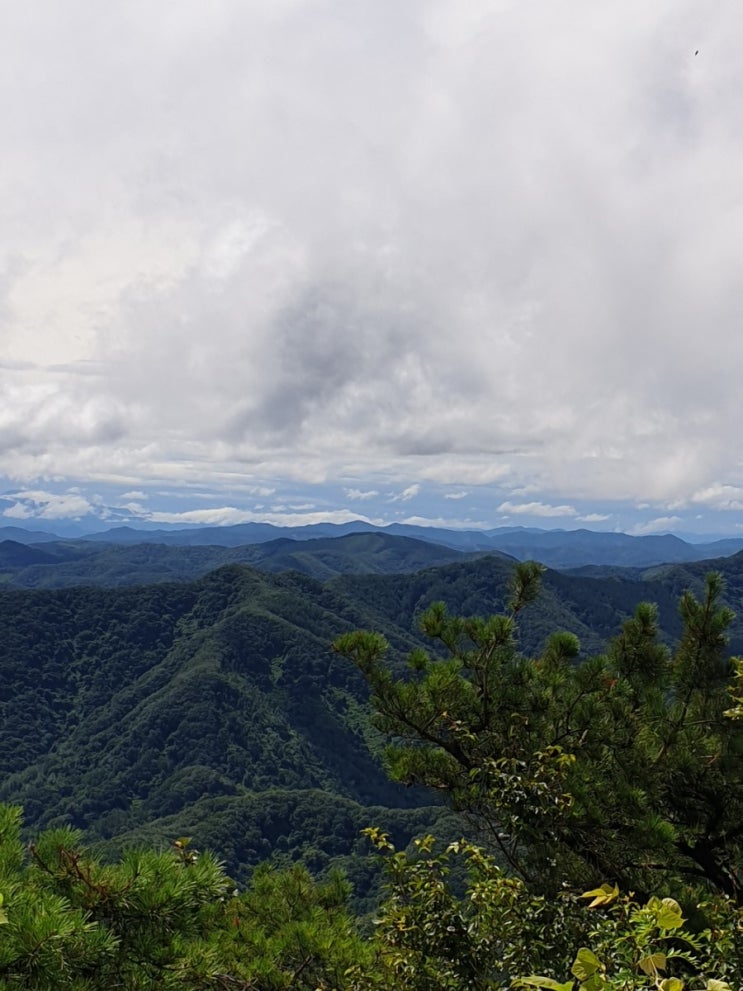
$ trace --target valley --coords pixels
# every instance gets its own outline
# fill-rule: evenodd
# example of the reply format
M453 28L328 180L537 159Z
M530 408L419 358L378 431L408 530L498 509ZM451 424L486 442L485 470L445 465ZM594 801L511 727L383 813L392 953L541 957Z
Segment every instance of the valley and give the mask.
M447 814L428 793L391 784L382 764L383 740L368 720L366 684L354 667L330 651L335 638L356 629L376 629L390 642L394 667L402 672L407 653L427 642L418 628L419 617L431 603L442 600L453 613L484 616L503 608L514 560L503 553L463 552L404 536L352 532L336 538L284 539L239 547L58 541L1 546L7 585L0 592L2 663L0 667L0 801L23 805L28 830L69 824L112 853L132 843L167 845L174 835L192 835L197 846L218 850L235 876L243 876L267 856L304 861L316 872L340 862L352 875L364 876L366 852L358 831L372 823L391 829L401 844ZM519 635L523 651L538 654L551 632L564 629L579 637L583 658L601 651L641 601L657 602L662 636L669 643L679 634L678 597L684 588L700 589L708 570L721 571L727 583L726 600L735 608L743 596L743 553L716 560L627 569L585 565L573 571L546 570L539 600L523 614ZM731 652L743 651L743 623L737 618L731 630Z

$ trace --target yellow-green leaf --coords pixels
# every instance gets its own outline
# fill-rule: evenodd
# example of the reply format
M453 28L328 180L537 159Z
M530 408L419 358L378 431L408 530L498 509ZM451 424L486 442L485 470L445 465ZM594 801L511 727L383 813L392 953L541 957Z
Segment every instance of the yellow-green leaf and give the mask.
M654 953L640 960L639 965L643 972L649 976L657 976L658 972L664 970L666 966L666 955L662 953Z
M601 965L597 956L588 948L583 947L579 950L570 972L580 981L584 982L597 972Z
M598 888L585 892L580 896L583 898L591 898L593 899L588 906L590 908L609 904L617 898L619 894L619 890L617 885L611 886L605 883Z
M681 909L678 903L673 898L663 898L658 911L657 920L658 925L662 928L669 929L676 929L681 927L684 921Z
M659 984L660 991L683 991L684 987L684 982L678 978L666 978Z

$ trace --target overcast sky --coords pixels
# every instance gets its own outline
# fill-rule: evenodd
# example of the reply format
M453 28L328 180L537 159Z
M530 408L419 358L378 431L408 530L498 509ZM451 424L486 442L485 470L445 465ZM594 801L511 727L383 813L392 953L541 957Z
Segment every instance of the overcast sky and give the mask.
M82 517L182 522L402 520L464 526L535 525L656 532L740 533L743 525L743 8L737 0L214 0L26 0L4 5L0 20L0 514L0 524Z

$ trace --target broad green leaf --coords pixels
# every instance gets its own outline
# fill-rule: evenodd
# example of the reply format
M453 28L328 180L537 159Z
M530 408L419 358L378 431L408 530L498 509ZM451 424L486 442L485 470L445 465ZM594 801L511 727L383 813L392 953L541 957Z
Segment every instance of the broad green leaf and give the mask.
M671 898L664 898L661 903L658 913L657 918L658 925L662 928L669 929L676 929L681 927L684 921L681 909L677 901Z
M666 968L666 955L659 952L650 955L640 960L639 965L643 972L649 976L656 976L658 973Z
M732 991L731 985L724 981L713 979L709 979L706 987L706 991Z
M593 951L584 947L579 950L570 972L580 981L584 982L597 972L601 965L600 961Z
M617 885L611 886L605 883L599 887L583 893L580 897L593 899L588 906L590 908L609 904L617 898L619 894L619 889Z
M664 979L659 986L660 991L683 991L684 987L684 982L677 977Z

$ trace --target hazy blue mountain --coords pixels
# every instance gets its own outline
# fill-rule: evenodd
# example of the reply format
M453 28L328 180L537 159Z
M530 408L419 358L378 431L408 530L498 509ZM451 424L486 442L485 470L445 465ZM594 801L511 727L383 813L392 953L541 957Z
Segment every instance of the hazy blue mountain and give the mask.
M40 543L58 541L62 539L58 533L54 533L44 530L36 530L29 528L24 528L13 526L0 527L0 540L11 540L28 545L36 543Z
M642 567L652 564L704 559L705 555L703 547L691 545L670 534L634 537L621 533L599 532L580 529L576 530L531 531L489 532L494 545L520 559L534 559L554 568L572 568L586 564Z
M325 523L293 527L280 527L265 523L247 523L228 526L198 527L170 530L142 530L124 526L89 535L85 539L92 541L122 544L133 544L145 542L184 546L225 546L234 547L267 542L282 538L301 540L343 536L350 533L375 531L381 529L361 521L342 524Z
M0 542L0 569L7 568L22 568L36 564L49 564L56 563L58 559L52 554L43 551L32 545L22 543L9 539Z
M193 580L225 564L246 563L268 572L297 571L321 580L345 573L366 574L404 572L466 559L472 555L440 545L379 532L369 532L303 541L284 538L263 543L239 547L199 546L175 546L153 543L115 545L89 541L67 541L45 544L43 553L33 545L11 544L19 550L4 559L0 543L0 579L8 586L28 588L60 588L78 585L117 586Z
M361 520L344 524L317 524L308 526L281 528L268 524L250 523L226 527L210 527L182 530L144 532L125 527L90 536L86 539L119 543L157 542L172 545L205 545L236 546L266 542L282 537L295 540L323 539L358 532L380 532L422 540L463 551L501 551L522 560L535 558L550 567L566 569L589 564L646 567L656 564L700 560L743 550L743 538L732 538L707 544L692 544L671 534L640 536L586 530L541 530L533 528L507 527L488 530L458 530L402 524L375 527Z
M588 566L634 567L644 568L659 564L701 560L734 554L743 548L743 538L728 538L705 543L689 542L671 534L639 536L583 529L569 530L549 530L521 527L502 527L489 530L459 530L403 524L376 527L363 521L353 521L342 524L317 524L294 527L279 527L265 523L250 523L219 527L191 527L184 529L143 529L123 526L85 535L78 540L84 543L132 546L146 543L177 547L245 547L285 540L297 541L324 540L359 534L379 533L409 538L467 553L499 551L521 560L536 559L550 567L564 570ZM43 537L37 532L24 534L19 528L0 528L0 536L26 543L37 543ZM54 535L45 534L43 540L55 540Z
M743 548L743 538L723 538L710 542L701 543L693 545L703 554L703 559L710 560L719 557L727 557L737 553Z

